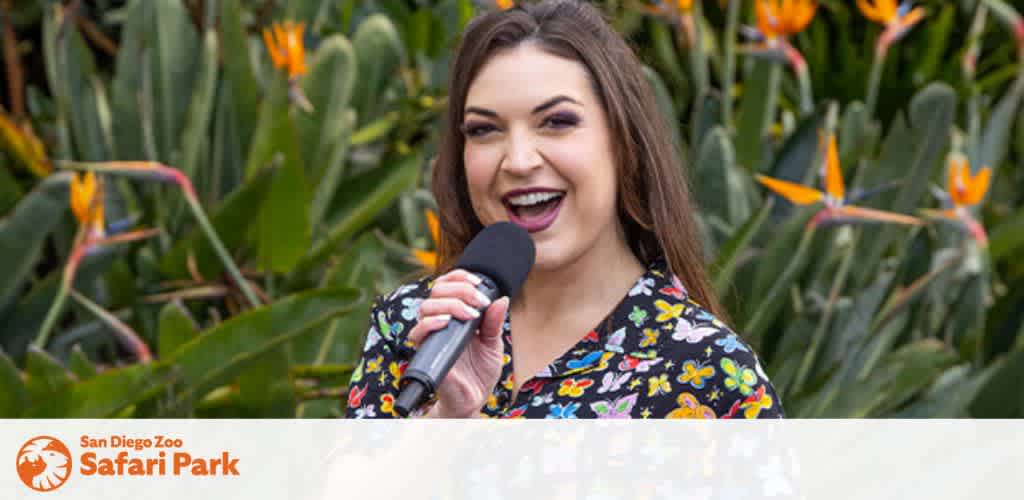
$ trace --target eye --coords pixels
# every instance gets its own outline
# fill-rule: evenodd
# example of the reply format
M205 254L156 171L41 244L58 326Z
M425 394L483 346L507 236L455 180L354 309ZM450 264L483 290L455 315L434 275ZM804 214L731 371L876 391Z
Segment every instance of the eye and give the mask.
M579 123L579 119L575 114L569 113L556 113L546 118L543 124L544 125L550 124L554 129L562 129L572 127Z
M470 137L476 137L481 136L496 128L493 125L484 123L464 123L459 127L462 133Z

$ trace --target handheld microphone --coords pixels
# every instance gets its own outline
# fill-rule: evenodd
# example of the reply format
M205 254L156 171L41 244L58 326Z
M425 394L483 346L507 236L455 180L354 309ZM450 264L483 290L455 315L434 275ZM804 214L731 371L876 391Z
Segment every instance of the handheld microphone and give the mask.
M499 222L484 228L471 240L455 267L475 273L483 282L476 288L493 301L503 296L514 297L521 287L534 263L535 249L533 242L526 230L510 222ZM405 417L424 403L437 388L462 353L477 330L484 315L482 310L479 316L467 321L452 318L444 328L427 336L406 368L399 383L402 388L393 408L400 416Z

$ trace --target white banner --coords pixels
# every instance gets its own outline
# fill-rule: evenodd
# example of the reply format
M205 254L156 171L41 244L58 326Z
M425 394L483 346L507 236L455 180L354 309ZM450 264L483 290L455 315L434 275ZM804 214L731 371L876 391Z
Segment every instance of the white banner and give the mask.
M0 453L9 456L0 484L3 499L182 499L227 498L318 499L373 498L404 499L665 498L686 500L764 498L853 499L906 498L951 499L994 497L1003 493L1015 498L1024 450L1024 421L931 420L725 421L498 421L212 420L4 420L0 426Z

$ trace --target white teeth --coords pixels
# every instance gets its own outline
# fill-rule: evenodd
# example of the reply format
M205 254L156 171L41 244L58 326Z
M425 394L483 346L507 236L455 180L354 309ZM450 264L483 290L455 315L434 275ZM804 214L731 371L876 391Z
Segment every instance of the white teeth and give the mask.
M527 206L545 202L555 198L563 196L563 193L551 192L536 192L523 195L516 196L509 199L510 203L517 206Z

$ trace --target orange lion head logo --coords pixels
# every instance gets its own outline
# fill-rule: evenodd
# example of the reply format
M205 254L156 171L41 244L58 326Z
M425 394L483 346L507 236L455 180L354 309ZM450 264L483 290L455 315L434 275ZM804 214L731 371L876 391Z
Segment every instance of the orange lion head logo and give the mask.
M37 436L26 442L19 451L17 458L17 473L25 485L37 491L44 492L55 490L66 482L70 475L72 464L72 457L64 443L57 439L49 436Z

